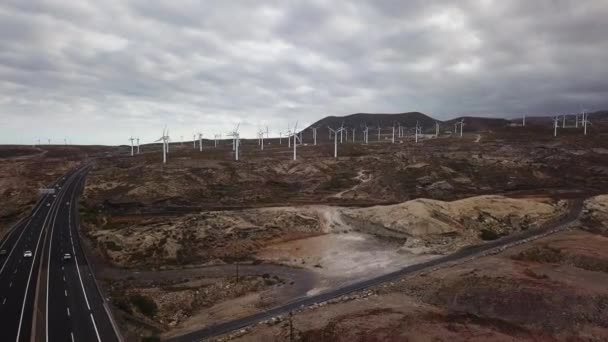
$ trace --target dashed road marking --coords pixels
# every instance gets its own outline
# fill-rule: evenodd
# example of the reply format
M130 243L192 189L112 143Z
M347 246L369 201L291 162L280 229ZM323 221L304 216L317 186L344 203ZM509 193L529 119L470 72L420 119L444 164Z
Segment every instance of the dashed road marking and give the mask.
M6 298L4 298L2 304L4 305L6 301Z
M64 290L64 294L67 298L67 290Z
M70 315L70 310L68 306L67 311L68 318Z
M74 342L74 337L73 332L70 332L71 340L73 342Z
M9 287L12 287L12 284L14 283L10 282Z

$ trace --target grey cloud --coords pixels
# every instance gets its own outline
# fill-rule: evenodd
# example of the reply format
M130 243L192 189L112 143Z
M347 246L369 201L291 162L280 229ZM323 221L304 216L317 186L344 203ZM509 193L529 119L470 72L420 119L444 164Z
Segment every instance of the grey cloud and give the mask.
M67 2L58 0L33 2L8 0L0 4L0 114L3 123L0 143L31 143L39 137L55 137L58 142L64 135L80 143L125 143L128 135L139 135L145 141L155 139L166 123L177 136L190 136L193 131L203 131L207 136L228 130L241 120L244 135L251 135L261 124L277 131L298 120L302 126L327 115L342 115L360 111L395 112L418 110L443 119L462 114L501 116L572 111L581 108L608 108L608 85L604 63L608 58L607 24L608 6L603 0L579 2L556 0L532 1L402 1L394 0L362 1L240 1L206 2L188 0L159 3L120 0Z

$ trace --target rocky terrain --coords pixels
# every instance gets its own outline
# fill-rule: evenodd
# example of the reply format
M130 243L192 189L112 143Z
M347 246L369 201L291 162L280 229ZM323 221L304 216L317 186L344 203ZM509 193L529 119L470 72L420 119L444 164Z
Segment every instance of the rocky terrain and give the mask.
M413 340L498 341L578 340L601 341L608 339L608 289L604 286L608 281L608 239L605 235L606 195L595 197L587 201L580 222L569 229L507 250L497 254L433 271L421 273L338 299L295 314L292 318L284 316L222 338L219 340L248 341L274 340L279 341L405 341Z
M234 163L230 145L224 140L216 150L207 141L203 153L189 145L173 144L167 165L161 165L159 145L144 146L145 153L134 157L114 156L97 161L87 180L80 214L100 279L110 290L117 313L125 318L123 327L130 339L159 334L166 338L270 308L282 303L375 276L520 231L533 229L564 214L564 200L608 191L608 148L601 134L586 138L564 129L559 140L539 132L537 127L509 127L457 137L426 138L416 145L409 135L390 145L388 131L368 145L347 143L339 145L340 159L332 158L333 146L326 143L313 147L309 141L298 147L298 161L291 161L292 151L272 138L261 152L256 141L243 140L240 162ZM156 308L153 314L145 314L140 301ZM430 310L442 320L443 310ZM237 268L241 279L237 286Z
M39 197L38 189L47 186L73 167L90 156L94 156L105 148L94 147L50 146L33 147L4 145L0 147L0 237L15 222L21 217L30 211Z

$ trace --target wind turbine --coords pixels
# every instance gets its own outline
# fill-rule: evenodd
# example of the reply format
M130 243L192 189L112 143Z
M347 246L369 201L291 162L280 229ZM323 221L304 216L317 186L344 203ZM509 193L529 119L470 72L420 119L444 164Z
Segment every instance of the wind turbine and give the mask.
M329 128L330 132L333 132L334 136L334 158L336 158L338 157L337 150L338 152L337 146L338 148L338 133L339 133L344 130L344 128L343 126L335 130L331 128L328 125L328 130Z
M196 134L193 134L193 148L196 149Z
M49 146L51 143L51 139L49 138L47 138L48 144Z
M422 133L422 127L420 126L418 121L416 122L415 133L415 142L418 143L418 138Z
M365 144L368 144L369 131L369 127L365 124L363 131L364 135L364 140Z
M140 154L140 138L136 138L137 144L137 154Z
M392 144L396 143L395 142L395 124L393 124L392 129Z
M342 124L338 131L340 134L340 142L342 145L343 141L343 132L345 131L344 126L344 122L342 122Z
M134 147L133 143L135 139L132 137L131 137L127 140L130 140L131 144L131 156L135 155L134 154Z
M592 123L588 121L588 113L585 112L585 110L583 110L582 119L582 123L584 131L584 135L588 134L587 133L587 125Z
M352 142L354 143L356 139L355 140L356 128L352 128Z
M198 134L199 138L199 152L202 152L202 140L203 134L199 132Z
M163 133L161 137L157 140L154 142L161 142L162 140L163 160L163 164L166 164L167 159L168 147L168 131L165 126L164 130L163 128Z
M559 117L557 116L555 116L553 122L554 120L554 137L558 136L557 135L557 129L559 125Z
M317 131L318 127L312 127L313 133L313 138L315 147L317 144Z
M522 126L525 127L526 123L526 115L523 115L522 122ZM577 118L577 127L578 125L578 116Z
M459 127L460 125L460 136L461 138L463 134L464 118L462 119L458 122L455 123L455 132L453 133L456 133L458 125Z
M221 134L214 134L214 148L217 148L218 142L218 138L221 139Z
M297 128L298 122L296 121L293 132L293 159L294 161L297 160L297 140L299 139L301 145L301 136L299 137L297 133Z
M378 141L380 141L381 131L381 127L379 123L377 129L378 137Z
M233 149L235 152L235 160L238 161L239 161L239 152L240 138L239 131L240 123L238 123L233 132L229 133L230 134L228 135L233 137Z
M437 138L439 134L439 124L436 120L435 125L435 137Z

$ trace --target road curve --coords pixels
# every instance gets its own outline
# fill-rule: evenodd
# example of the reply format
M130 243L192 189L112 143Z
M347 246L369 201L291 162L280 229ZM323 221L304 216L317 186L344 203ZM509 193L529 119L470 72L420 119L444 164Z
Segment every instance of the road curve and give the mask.
M546 225L538 229L528 230L479 245L469 247L449 255L418 264L408 266L396 271L378 277L363 281L313 296L296 300L276 308L272 309L239 319L214 325L167 340L174 342L187 342L204 340L218 335L225 334L276 316L286 314L297 309L319 303L357 291L395 280L403 276L416 272L436 267L446 263L452 262L475 256L495 248L509 245L562 228L566 227L578 218L582 209L583 200L577 199L570 203L568 214L559 220Z

